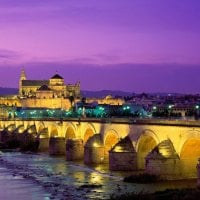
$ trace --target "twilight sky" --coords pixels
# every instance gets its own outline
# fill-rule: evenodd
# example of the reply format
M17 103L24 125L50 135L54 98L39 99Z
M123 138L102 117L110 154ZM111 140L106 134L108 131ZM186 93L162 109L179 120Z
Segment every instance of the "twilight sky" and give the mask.
M64 77L66 83L74 83L80 79L82 89L92 90L111 89L135 92L169 92L200 93L200 0L14 0L0 0L0 87L18 87L18 80L21 69L24 67L27 73L28 78L33 79L48 79L57 71Z

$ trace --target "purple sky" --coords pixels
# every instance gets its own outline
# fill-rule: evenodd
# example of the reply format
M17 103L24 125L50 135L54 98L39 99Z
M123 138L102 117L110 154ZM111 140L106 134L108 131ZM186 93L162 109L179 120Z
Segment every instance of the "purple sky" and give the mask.
M200 1L196 0L150 0L78 0L74 1L58 0L0 0L0 87L18 87L18 78L23 65L30 79L47 79L53 75L57 70L65 79L66 83L74 83L80 79L82 89L94 90L111 89L139 92L171 92L200 93L200 11Z

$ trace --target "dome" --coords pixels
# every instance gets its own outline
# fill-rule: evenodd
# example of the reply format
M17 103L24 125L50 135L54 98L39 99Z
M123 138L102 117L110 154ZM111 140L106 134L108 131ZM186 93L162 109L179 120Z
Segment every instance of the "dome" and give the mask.
M43 85L37 90L42 91L46 91L49 90L47 91L51 90L47 85Z
M64 78L59 75L60 74L55 74L55 75L50 78L53 79L62 79Z
M114 98L110 95L108 95L104 98L107 99L111 99Z

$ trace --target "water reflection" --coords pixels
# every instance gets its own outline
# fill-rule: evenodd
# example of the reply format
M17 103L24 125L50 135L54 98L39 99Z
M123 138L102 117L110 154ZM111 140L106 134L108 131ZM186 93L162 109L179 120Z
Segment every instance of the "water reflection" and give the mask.
M53 196L54 199L82 199L108 199L111 193L121 193L133 191L139 192L142 191L149 191L162 190L168 188L187 187L185 186L193 187L196 185L195 181L191 182L186 181L184 182L166 182L155 184L136 184L124 183L122 180L124 175L131 173L129 172L109 172L107 165L86 166L81 162L68 162L62 157L51 157L45 154L23 154L18 152L14 152L10 153L8 152L6 153L2 153L0 159L0 164L10 169L15 175L24 177L32 181L42 187Z
M101 175L96 173L97 172L92 172L89 177L89 182L92 184L102 185L104 183L103 178Z

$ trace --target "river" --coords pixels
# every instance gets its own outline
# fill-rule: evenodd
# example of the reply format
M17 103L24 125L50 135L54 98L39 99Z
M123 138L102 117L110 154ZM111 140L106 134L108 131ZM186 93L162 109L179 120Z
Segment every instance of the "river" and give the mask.
M151 184L141 184L125 183L122 181L124 176L133 173L129 172L112 172L108 170L106 165L91 166L87 166L80 162L66 162L64 157L52 157L46 154L39 154L15 152L0 152L0 199L8 200L13 199L28 200L26 199L39 200L48 200L53 199L60 200L65 199L69 200L102 199L108 199L112 193L117 194L134 191L137 192L153 192L159 190L164 190L167 188L190 188L196 186L196 180L178 181L169 181Z

